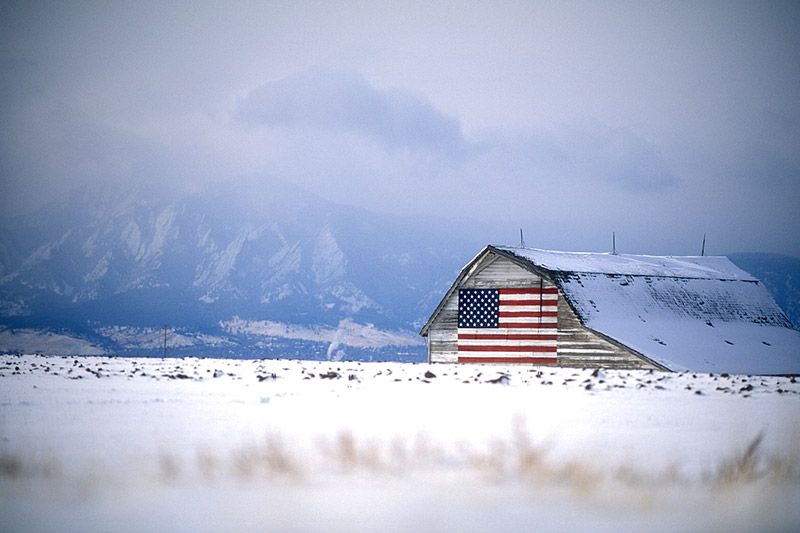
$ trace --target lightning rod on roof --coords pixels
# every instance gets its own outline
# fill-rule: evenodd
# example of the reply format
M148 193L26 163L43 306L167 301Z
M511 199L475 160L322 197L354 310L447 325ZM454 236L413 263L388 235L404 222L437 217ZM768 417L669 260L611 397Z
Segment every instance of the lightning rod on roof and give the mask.
M704 233L701 250L701 256L705 256L704 255L706 240L706 234Z
M520 228L520 247L523 248L525 247L523 232L522 228Z
M612 232L612 250L611 254L613 255L617 255L616 247L615 242L615 232Z

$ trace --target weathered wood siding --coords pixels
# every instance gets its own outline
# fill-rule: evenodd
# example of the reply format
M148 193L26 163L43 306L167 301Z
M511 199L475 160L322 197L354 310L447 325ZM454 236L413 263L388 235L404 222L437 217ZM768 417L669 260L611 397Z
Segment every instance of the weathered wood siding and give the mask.
M607 340L583 326L559 290L558 309L558 365L573 367L634 368L655 368L652 364L625 348ZM505 257L489 252L473 266L458 288L538 287L541 281L543 288L557 287L547 276L543 278L519 266ZM458 290L454 290L446 301L440 313L432 322L428 331L429 362L457 362Z
M611 342L583 326L577 316L570 307L563 295L559 291L558 310L558 353L559 366L579 367L584 368L595 367L624 369L657 368L646 360L627 349Z

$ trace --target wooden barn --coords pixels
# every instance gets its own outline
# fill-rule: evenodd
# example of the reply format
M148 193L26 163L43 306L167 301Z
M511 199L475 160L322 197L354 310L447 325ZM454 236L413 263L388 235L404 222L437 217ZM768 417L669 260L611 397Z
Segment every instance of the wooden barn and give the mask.
M420 333L426 338L430 363L513 363L583 367L626 368L765 374L796 374L800 372L800 336L760 282L724 257L665 257L599 253L557 252L529 248L488 245L462 270Z

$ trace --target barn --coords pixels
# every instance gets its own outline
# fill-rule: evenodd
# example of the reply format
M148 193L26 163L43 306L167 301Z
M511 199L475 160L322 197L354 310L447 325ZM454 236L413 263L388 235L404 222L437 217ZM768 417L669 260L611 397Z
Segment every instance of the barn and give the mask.
M604 253L560 252L521 247L488 245L464 267L419 334L427 338L429 363L512 363L565 366L741 373L746 374L800 374L800 335L759 281L723 257L702 256L668 257Z

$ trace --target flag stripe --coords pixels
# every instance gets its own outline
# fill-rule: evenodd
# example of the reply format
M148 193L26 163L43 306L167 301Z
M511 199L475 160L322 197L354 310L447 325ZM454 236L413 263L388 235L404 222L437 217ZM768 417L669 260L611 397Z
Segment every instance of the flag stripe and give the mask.
M480 357L458 356L458 363L518 363L541 364L553 364L557 363L557 357L496 357Z
M556 335L558 333L555 322L552 324L542 324L542 328L535 327L529 328L462 328L458 329L458 334L489 334L493 333L501 335L536 334L535 335L547 334Z
M538 346L554 346L553 341L547 340L519 340L497 339L468 340L458 339L458 346L488 346L499 347L500 350L505 346L540 347Z
M557 340L557 335L553 334L480 334L458 333L458 340L494 340L498 339L517 340L548 340L552 341Z
M553 299L542 300L534 299L505 300L501 299L500 302L501 307L507 306L511 306L548 305L553 306L557 304L557 300Z
M558 290L554 288L530 288L460 289L458 302L459 322L457 348L460 362L500 362L549 364L557 362L558 342Z
M480 352L484 351L493 352L557 352L557 347L552 345L548 346L540 346L524 345L520 346L516 345L468 345L458 344L458 351Z
M529 357L543 358L556 357L558 356L554 353L546 352L521 352L499 351L494 352L460 352L459 357L468 357L478 359L482 359L499 357L503 357L511 359L517 359Z
M508 307L504 305L499 305L500 312L557 312L557 307L553 301L553 305L521 305L512 307Z
M557 311L544 311L540 312L536 311L500 311L498 315L502 318L507 317L557 317L558 314Z
M545 288L541 289L537 288L501 288L499 290L501 295L520 294L558 294L558 288Z
M557 325L556 321L548 322L537 323L533 322L506 322L502 321L499 323L499 327L512 329L517 328L528 328L532 329L547 328L553 329Z
M539 322L555 324L558 319L558 315L554 316L516 316L504 317L500 318L499 322L535 322L538 324Z
M554 295L553 296L547 295L540 297L536 295L524 295L502 296L502 295L498 297L498 301L503 304L508 304L512 302L531 301L537 305L544 304L555 305L557 301L558 297Z

